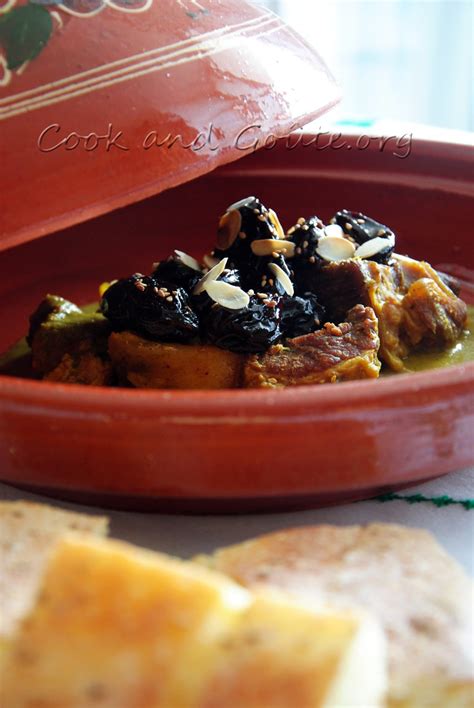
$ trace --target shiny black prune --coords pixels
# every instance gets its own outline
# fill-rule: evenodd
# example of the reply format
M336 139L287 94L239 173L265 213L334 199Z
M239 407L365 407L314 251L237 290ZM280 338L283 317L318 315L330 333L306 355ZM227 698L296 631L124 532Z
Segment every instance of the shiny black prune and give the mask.
M395 235L388 227L359 212L354 212L344 209L337 212L331 220L331 223L336 223L343 229L344 233L352 238L357 245L362 245L369 241L378 237L388 239L388 244L375 253L365 257L370 260L383 264L387 264L392 254L395 244Z
M190 340L199 333L199 319L188 304L188 295L184 289L163 283L153 277L136 274L128 278L117 281L105 291L100 304L100 310L109 320L114 330L129 329L153 340L185 342Z
M228 258L230 267L239 269L241 276L241 284L244 289L255 289L267 270L267 264L272 258L273 251L282 245L277 242L284 238L283 230L274 211L266 208L259 199L251 196L230 206L224 215L220 218L217 240L217 246L213 253L216 258L220 259L224 257ZM275 249L271 248L271 241L275 241ZM255 246L256 241L265 242Z
M176 286L181 287L190 292L194 287L203 275L202 271L193 267L182 261L188 261L191 263L195 260L180 251L175 251L174 254L167 259L155 264L152 275L160 280Z
M301 336L317 330L323 325L325 312L323 306L319 303L315 294L308 292L301 297L297 296L293 297L283 297L280 302L281 318L281 322L280 326L285 337L291 338Z
M215 304L207 314L205 322L205 327L209 340L219 347L240 353L255 353L264 351L281 337L279 300L278 296L268 299L264 299L257 296L251 296L248 308L237 310L231 310Z
M313 216L306 219L301 218L288 232L288 239L292 241L295 245L295 252L289 263L295 283L295 292L300 295L308 291L313 291L315 280L317 277L318 269L325 263L316 252L318 244L320 238L324 236L324 224L317 216Z

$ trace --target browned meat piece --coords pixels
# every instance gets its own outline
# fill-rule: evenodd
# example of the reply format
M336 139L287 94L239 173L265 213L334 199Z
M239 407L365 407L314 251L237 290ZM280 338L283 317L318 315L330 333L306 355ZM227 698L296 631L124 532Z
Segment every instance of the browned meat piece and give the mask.
M344 313L358 303L372 307L378 319L380 340L380 358L395 371L404 371L403 359L416 347L444 347L455 342L465 327L467 316L467 308L464 302L458 298L437 272L427 263L395 254L389 265L382 265L366 260L353 260L330 264L322 268L317 286L318 297L326 308L330 318L337 321L344 318Z
M111 333L109 340L109 351L111 359L122 383L140 388L208 389L236 388L240 386L245 355L234 353L209 344L186 344L149 341L129 331Z
M277 387L293 385L313 384L379 377L380 363L377 357L379 342L377 320L371 308L357 305L348 312L347 320L338 326L328 323L320 330L303 336L287 340L286 345L274 345L265 353L250 357L245 368L244 375L245 387Z

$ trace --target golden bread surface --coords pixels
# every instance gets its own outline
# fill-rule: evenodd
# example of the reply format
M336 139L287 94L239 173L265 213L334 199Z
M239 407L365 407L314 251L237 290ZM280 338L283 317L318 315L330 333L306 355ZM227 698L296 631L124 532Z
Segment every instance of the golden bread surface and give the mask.
M11 635L19 621L32 605L48 555L55 544L66 532L71 531L102 536L107 533L108 521L105 517L74 513L51 507L47 505L24 502L0 502L0 636L7 636Z
M373 656L375 663L367 667L356 706L379 705L386 687L384 673L384 637L375 623L354 613L317 613L273 593L252 594L227 577L196 564L145 551L120 542L70 536L58 544L50 558L36 606L25 619L9 647L0 678L2 703L10 708L87 708L99 705L109 708L208 708L229 706L240 708L287 708L298 700L298 708L331 707L334 695L347 702L353 694L352 679L361 672L360 657Z
M380 523L364 527L356 526L337 527L331 526L304 527L269 534L235 546L224 548L202 561L233 578L244 586L252 589L275 588L283 590L310 606L328 605L342 609L359 607L371 612L384 627L388 643L390 694L393 700L403 697L412 684L439 681L446 687L461 685L466 684L472 691L473 669L473 583L427 531Z

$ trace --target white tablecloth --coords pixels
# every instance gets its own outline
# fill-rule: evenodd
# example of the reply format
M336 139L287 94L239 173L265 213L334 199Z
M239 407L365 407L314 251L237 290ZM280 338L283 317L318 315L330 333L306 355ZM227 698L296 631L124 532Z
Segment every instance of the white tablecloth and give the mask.
M5 484L0 484L0 499L9 500L24 499L54 503L64 508L91 513L106 513L111 520L111 536L186 558L197 553L208 552L218 547L238 542L266 532L302 525L327 523L341 525L362 524L374 521L397 523L429 530L438 540L467 570L470 574L474 576L474 467L386 497L329 508L288 513L227 516L185 516L103 510L60 502L53 502L49 499L17 490Z

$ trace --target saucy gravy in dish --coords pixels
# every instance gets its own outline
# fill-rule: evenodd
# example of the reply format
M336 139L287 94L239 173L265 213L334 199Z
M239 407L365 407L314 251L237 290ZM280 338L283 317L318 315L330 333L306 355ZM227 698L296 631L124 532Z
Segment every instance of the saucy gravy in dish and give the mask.
M139 273L100 286L101 303L82 309L58 296L48 294L31 315L28 337L0 360L2 373L18 372L21 363L25 374L56 382L146 388L210 389L235 388L274 388L297 385L328 383L378 377L381 371L403 373L459 363L473 358L472 311L459 296L459 283L424 263L395 252L395 235L390 228L359 212L338 211L326 226L317 216L302 217L285 233L275 212L253 196L232 204L219 221L215 248L200 261L177 249L168 259L153 264L150 275Z

